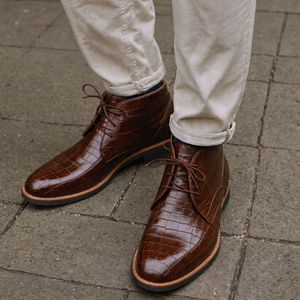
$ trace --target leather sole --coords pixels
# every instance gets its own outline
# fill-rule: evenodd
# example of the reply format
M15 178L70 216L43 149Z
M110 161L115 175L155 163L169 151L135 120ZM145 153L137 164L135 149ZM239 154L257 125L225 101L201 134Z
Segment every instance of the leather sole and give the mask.
M140 277L136 271L137 261L138 247L135 253L133 258L132 267L131 271L133 276L133 279L138 286L144 289L154 292L165 292L173 290L178 288L186 284L194 279L203 273L213 262L219 253L220 245L221 232L219 231L218 239L215 247L213 251L208 258L192 271L184 276L175 280L169 282L161 283L156 283L148 281ZM230 197L230 181L227 192L224 198L222 206L222 211L226 206Z
M115 174L126 166L135 161L142 158L144 163L147 163L157 158L164 158L168 156L168 151L162 146L170 140L167 140L143 149L131 155L124 160L115 167L102 181L92 188L86 190L82 192L65 196L59 197L49 197L51 198L43 197L37 197L27 192L24 185L22 188L21 194L24 199L29 202L38 205L48 206L61 205L67 204L79 201L90 197L99 192L107 186L113 178Z

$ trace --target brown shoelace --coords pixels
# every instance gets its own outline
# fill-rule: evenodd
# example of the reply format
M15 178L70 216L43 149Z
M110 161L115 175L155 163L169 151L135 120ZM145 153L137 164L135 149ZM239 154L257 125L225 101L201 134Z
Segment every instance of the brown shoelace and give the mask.
M111 124L115 127L117 126L112 120L109 116L109 114L114 114L112 115L120 116L124 113L127 119L128 115L128 114L124 109L111 105L107 104L105 99L104 98L93 85L89 84L85 84L83 87L83 91L86 96L82 98L97 98L100 100L100 104L97 108L97 110L95 116L91 122L91 124L93 124L100 130L105 134L106 134L112 138L113 136L109 134L109 133L105 131L106 127L100 126L96 121L97 119L99 115L100 117L104 115ZM96 94L95 95L91 95L86 92L86 88L87 86L91 87L95 90ZM122 112L122 113L118 113L112 110L118 110Z
M177 166L182 166L185 170L186 168L187 173L189 176L184 177L178 174L167 171L165 176L172 176L179 178L185 182L187 183L183 186L180 186L173 181L175 180L171 180L169 185L167 186L163 186L163 188L171 189L196 195L200 195L200 193L191 191L188 182L190 177L194 184L197 189L199 189L199 187L196 180L203 181L205 180L205 176L197 167L197 165L188 163L183 161L179 159L170 157L171 158L159 158L152 161L146 165L152 168L158 167L162 165L166 165L169 164ZM151 166L152 162L153 163L159 161L163 161L165 162L154 166ZM196 174L196 173L200 174L203 178L199 178ZM169 151L169 150L164 144L164 148Z

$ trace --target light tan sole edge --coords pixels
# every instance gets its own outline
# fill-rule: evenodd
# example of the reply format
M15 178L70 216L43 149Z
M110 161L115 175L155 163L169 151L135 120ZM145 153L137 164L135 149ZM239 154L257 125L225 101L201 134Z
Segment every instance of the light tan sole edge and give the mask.
M25 188L25 186L22 187L22 192L24 196L30 199L37 201L51 202L56 201L61 201L75 198L80 197L93 192L94 191L98 189L111 179L112 175L123 165L125 164L133 158L153 149L162 146L170 140L168 139L161 142L143 149L139 151L134 153L128 157L116 166L102 181L92 188L86 190L82 192L69 195L60 197L50 197L52 198L37 197L28 193Z

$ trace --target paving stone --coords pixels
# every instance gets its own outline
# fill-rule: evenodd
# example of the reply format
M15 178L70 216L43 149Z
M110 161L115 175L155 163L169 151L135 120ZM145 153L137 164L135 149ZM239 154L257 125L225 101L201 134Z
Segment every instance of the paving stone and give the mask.
M300 33L300 15L289 15L288 17L286 26L282 40L280 48L280 53L281 55L292 56L300 56L300 41L299 37ZM300 4L299 6L299 11L300 9Z
M191 300L196 298L188 298L188 299L184 296L175 296L170 293L151 293L146 291L142 291L140 292L130 292L128 299L129 300L152 300L156 299L163 300L171 300L169 299L176 300Z
M35 38L45 30L59 15L62 11L61 3L47 3L11 1L13 2L2 1L0 4L0 36L1 44L8 45L27 46L34 42Z
M249 70L248 76L248 80L259 81L263 81L267 82L269 81L270 73L272 66L273 61L273 57L269 56L261 55L252 55Z
M74 126L57 126L44 124L19 122L4 120L0 120L0 149L1 153L0 160L0 180L2 188L0 190L0 200L15 202L23 202L20 192L23 185L26 179L33 171L53 157L75 143L81 135L83 128Z
M173 53L174 51L174 37L173 20L172 16L161 15L157 15L156 19L155 28L155 38L159 46L161 53Z
M141 163L133 182L129 190L124 198L121 202L119 207L115 215L115 218L133 222L143 223L146 224L151 213L150 208L155 198L164 170L164 165L156 168L145 167L143 163Z
M172 0L153 0L153 4L154 2L156 16L161 15L167 15L171 16L173 15L172 10Z
M64 299L73 300L77 299L90 300L94 299L105 300L123 300L124 292L116 290L110 290L99 287L81 285L43 277L30 274L13 272L4 270L0 270L0 298L3 300L13 299L32 300L45 300Z
M235 121L237 124L235 133L232 139L229 143L242 145L255 146L257 145L257 139L260 133L261 123L261 119L263 115L264 107L264 103L267 95L268 83L254 82L248 81L246 85L244 96L237 114Z
M230 290L233 278L236 265L239 255L239 251L242 241L234 238L222 237L221 241L221 245L220 252L218 256L211 266L201 275L192 282L177 290L171 293L171 297L174 295L188 296L207 300L214 299L224 300L229 298Z
M4 202L0 202L0 234L4 231L10 221L13 219L19 208L19 207L15 205L7 204ZM0 181L0 192L4 188Z
M229 145L225 145L224 149L226 157L228 161L230 170L230 181L231 185L230 190L230 199L226 207L222 212L221 225L221 231L230 234L244 234L245 229L244 225L247 215L247 211L249 207L252 195L253 184L255 177L255 170L258 154L258 150L254 148L245 147Z
M75 50L80 51L80 50L73 33L68 19L66 14L62 14L50 28L35 42L35 46L39 48L42 47L54 49Z
M110 216L116 204L119 200L125 189L129 184L131 178L136 170L138 166L139 162L137 161L127 166L122 170L117 173L112 181L100 192L92 197L79 202L74 203L70 205L58 206L53 210L64 212L76 213L94 216Z
M250 240L247 248L246 257L239 284L238 290L235 299L239 300L244 299L270 300L293 299L300 299L300 290L299 286L300 280L300 265L299 261L300 253L300 247L289 244L274 243L252 240Z
M250 230L250 235L254 236L295 241L300 241L299 235L300 209L299 197L300 189L299 175L300 173L300 152L289 150L262 149L256 197L253 207Z
M19 62L24 51L23 49L14 48L10 47L0 47L0 61L1 65L0 80L0 91L2 96L4 92L4 91L11 88L10 87L14 79L19 73ZM3 110L1 107L0 116L1 116L3 112ZM2 97L1 95L1 99L2 101Z
M268 54L272 55L276 53L277 47L284 18L284 14L273 13L263 12L257 12L256 14L253 38L252 53Z
M267 0L258 0L257 3L257 9L259 10L263 10L279 12L285 12L300 13L300 2L297 0L271 0L273 1Z
M300 150L300 91L299 86L279 84L273 84L271 88L266 114L264 118L264 126L262 140L262 144L267 147L284 148Z
M87 99L83 99L82 85L86 83L90 83L96 86L101 93L104 89L99 78L87 65L80 52L56 52L48 50L33 50L22 59L20 73L11 84L11 88L2 95L2 105L1 115L8 118L23 120L31 120L51 123L64 124L77 124L87 126L92 118L99 103L99 100L94 98Z
M130 275L131 260L143 230L143 226L120 223L114 221L82 216L51 212L47 209L29 206L21 215L10 230L1 238L0 259L0 266L7 269L16 270L67 280L77 281L90 284L121 289L136 289Z
M299 84L300 70L300 58L293 58L279 57L278 60L275 73L274 80L275 82L286 83L295 84Z

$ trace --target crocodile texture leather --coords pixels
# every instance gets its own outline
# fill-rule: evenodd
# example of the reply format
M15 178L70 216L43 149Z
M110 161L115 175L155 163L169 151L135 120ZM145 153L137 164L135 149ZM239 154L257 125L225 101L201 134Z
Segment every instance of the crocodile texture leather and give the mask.
M223 153L222 145L217 146L200 148L178 143L174 143L170 140L169 147L170 147L168 159L165 160L166 166L163 178L152 208L152 212L138 248L133 266L133 274L139 285L145 288L158 286L163 288L163 284L173 282L179 287L181 279L186 281L195 269L208 260L212 259L212 253L217 251L219 246L218 241L220 237L220 219L222 207L229 188L229 168ZM172 289L172 285L167 288Z
M168 127L169 117L173 110L172 101L164 82L162 87L151 93L128 100L110 94L106 92L101 96L96 89L92 86L84 86L84 91L87 97L97 97L101 101L94 118L83 134L83 138L77 143L42 166L29 176L23 189L23 194L28 201L34 198L37 205L39 200L43 204L43 199L52 200L51 205L67 196L80 195L91 190L109 177L113 170L127 161L128 157L134 157L135 153L143 153L143 150L168 139L171 134ZM96 93L91 95L85 91L93 87Z

